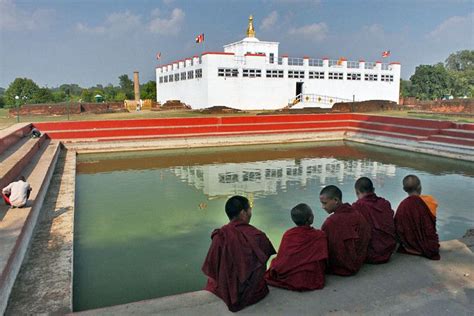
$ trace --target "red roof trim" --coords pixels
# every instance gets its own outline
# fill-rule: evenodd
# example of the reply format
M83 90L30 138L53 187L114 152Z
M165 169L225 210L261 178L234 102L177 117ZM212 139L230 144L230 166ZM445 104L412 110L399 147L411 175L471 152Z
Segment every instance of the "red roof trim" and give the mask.
M282 55L282 58L288 58L288 56L289 55L286 54Z
M380 61L376 61L376 63L383 63Z
M400 65L400 62L392 62L390 63L391 65L394 64Z
M205 52L201 54L201 56L208 55L235 55L235 53L225 52Z
M323 60L329 60L329 58L327 57L322 57Z
M361 60L363 59L359 60L359 62L365 62L365 60Z

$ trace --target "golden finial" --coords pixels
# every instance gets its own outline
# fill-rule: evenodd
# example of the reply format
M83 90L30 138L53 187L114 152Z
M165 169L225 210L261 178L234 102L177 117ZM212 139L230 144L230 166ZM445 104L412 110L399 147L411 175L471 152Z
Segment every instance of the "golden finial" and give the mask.
M247 32L247 37L255 37L255 32L253 24L253 17L251 14L249 17L249 20Z

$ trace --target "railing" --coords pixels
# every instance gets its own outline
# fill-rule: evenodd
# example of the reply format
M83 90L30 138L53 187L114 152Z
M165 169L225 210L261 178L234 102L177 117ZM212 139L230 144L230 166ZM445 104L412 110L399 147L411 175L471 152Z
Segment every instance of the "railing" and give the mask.
M318 67L323 67L323 60L319 59L309 59L308 64L309 62L309 66Z
M376 65L376 63L374 62L366 62L365 65L365 69L374 69Z
M298 104L299 103L311 103L322 104L333 105L334 103L345 102L352 102L352 100L348 99L331 96L314 94L304 94L302 93L289 100L288 105L284 108L290 108Z
M392 70L392 67L388 64L382 64L381 66L381 70Z
M278 57L277 61L279 65L282 65L283 62L283 58L282 57Z
M304 64L304 59L302 58L290 58L289 56L288 61L288 65L299 66L303 66Z
M356 61L347 61L347 68L359 68L359 65L360 63Z

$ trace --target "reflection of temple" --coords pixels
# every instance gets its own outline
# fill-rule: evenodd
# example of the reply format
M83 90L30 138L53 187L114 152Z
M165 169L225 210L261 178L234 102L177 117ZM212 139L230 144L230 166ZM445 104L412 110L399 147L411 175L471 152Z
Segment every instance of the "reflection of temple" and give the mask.
M346 179L356 179L363 175L368 175L373 178L384 176L395 176L396 166L370 161L344 161L331 158L312 158L310 159L284 160L264 161L238 164L232 163L211 165L175 167L171 169L182 181L194 186L198 189L202 189L204 193L210 197L225 196L234 194L251 193L276 194L279 188L285 190L289 183L295 183L305 186L309 180L319 181L321 185L336 183L341 183Z

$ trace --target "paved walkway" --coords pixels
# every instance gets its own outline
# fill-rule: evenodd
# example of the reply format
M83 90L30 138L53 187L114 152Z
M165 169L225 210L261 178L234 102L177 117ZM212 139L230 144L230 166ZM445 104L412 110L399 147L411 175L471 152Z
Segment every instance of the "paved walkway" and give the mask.
M239 314L260 315L344 315L352 314L377 315L472 315L474 310L474 236L459 241L455 240L442 243L441 261L432 261L419 257L399 254L395 254L390 263L383 265L365 265L358 275L351 277L328 276L326 286L323 290L303 293L292 292L272 287L270 294L262 301L239 312ZM81 315L207 315L232 315L223 303L213 295L205 291L190 293L116 306L79 313Z

